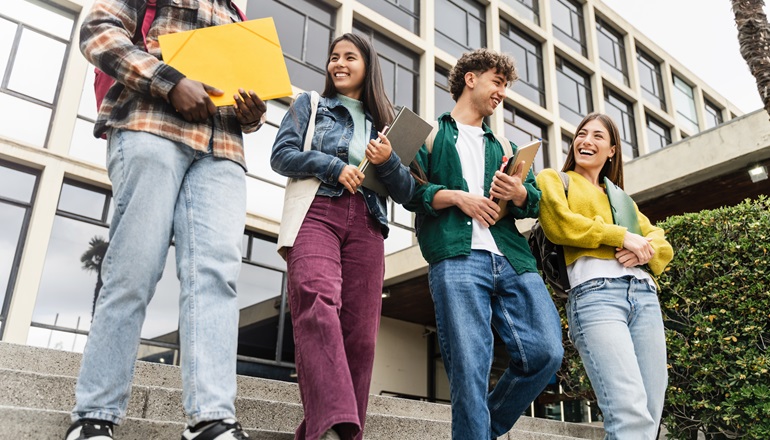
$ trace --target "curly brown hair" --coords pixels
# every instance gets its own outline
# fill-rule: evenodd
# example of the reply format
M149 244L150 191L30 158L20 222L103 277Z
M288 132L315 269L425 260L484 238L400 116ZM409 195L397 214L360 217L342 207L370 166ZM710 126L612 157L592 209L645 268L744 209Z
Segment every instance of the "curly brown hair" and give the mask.
M503 75L509 84L515 81L519 78L513 57L507 54L501 53L485 48L481 48L473 51L464 53L450 72L448 80L451 93L453 100L457 101L462 94L465 87L465 75L469 72L473 72L479 75L490 69L496 69L496 72Z

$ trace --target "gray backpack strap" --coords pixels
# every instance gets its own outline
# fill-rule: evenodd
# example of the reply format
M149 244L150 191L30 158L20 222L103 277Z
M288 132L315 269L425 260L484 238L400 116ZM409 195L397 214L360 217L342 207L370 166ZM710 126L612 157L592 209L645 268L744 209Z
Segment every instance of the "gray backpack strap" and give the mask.
M425 141L425 145L429 154L433 153L432 152L433 146L439 127L438 121L436 120L435 120L430 123L433 127L433 129L428 136Z
M314 90L309 92L310 97L311 109L311 113L308 121L308 125L303 148L303 151L310 151L312 147L312 139L314 134L316 121L316 117L318 105L320 97L318 93Z
M496 134L495 135L495 136L498 141L501 145L503 149L505 157L509 157L509 158L513 156L513 152L510 141L508 139L503 136Z
M559 171L558 173L562 181L564 189L566 195L568 194L569 184L569 176L565 173L567 172Z

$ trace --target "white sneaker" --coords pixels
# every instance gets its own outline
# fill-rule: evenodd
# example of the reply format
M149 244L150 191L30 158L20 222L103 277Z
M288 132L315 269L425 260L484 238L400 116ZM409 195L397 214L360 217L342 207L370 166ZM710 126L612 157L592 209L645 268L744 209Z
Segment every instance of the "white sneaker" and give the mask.
M189 426L182 434L182 440L245 440L249 439L249 435L244 431L239 423L233 419L224 419L226 420L213 421L195 430Z
M82 419L73 423L65 434L65 440L113 440L113 424L110 422L100 420L86 419Z
M320 440L342 440L334 429L328 429L320 438Z

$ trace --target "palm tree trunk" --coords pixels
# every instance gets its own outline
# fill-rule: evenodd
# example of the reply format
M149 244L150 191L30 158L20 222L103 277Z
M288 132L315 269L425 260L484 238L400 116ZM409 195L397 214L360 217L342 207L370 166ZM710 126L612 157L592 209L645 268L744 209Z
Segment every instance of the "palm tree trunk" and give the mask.
M740 53L748 65L751 73L756 79L758 90L766 111L770 116L770 24L763 10L764 0L731 0L738 32L738 38L740 46Z

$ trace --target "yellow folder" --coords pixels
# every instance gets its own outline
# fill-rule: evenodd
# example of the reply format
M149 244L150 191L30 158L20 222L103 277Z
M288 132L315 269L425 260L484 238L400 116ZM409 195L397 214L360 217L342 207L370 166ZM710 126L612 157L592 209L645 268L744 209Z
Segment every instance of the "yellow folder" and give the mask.
M234 105L233 95L241 88L255 91L263 101L292 95L291 84L273 19L270 17L158 36L164 61L184 74L190 79L199 81L224 91L224 95L219 97L212 96L212 101L218 106Z

